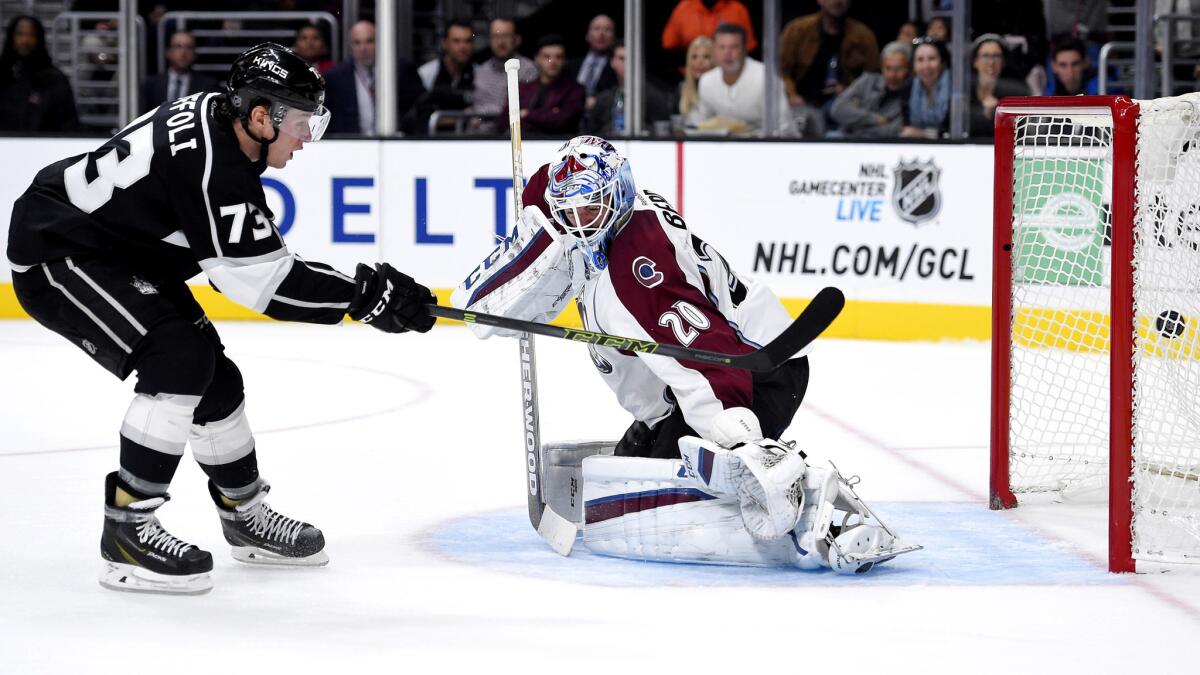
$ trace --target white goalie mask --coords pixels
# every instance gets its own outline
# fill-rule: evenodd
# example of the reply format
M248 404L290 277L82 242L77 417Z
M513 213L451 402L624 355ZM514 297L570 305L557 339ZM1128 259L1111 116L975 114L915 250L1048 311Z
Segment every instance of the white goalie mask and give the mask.
M611 143L597 136L578 136L565 143L559 150L559 158L551 166L545 196L553 217L553 224L559 234L572 238L587 252L592 262L601 270L606 264L602 250L604 243L628 218L632 210L636 190L627 160L619 155Z

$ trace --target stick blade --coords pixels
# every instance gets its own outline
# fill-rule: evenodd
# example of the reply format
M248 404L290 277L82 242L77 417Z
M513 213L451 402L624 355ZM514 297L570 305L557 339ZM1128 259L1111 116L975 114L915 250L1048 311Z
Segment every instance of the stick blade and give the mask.
M577 534L577 527L574 523L559 515L548 506L544 510L537 528L538 533L550 546L555 552L563 556L569 556L575 542Z
M824 287L805 308L793 323L759 352L765 358L763 365L769 369L777 368L821 335L833 322L844 308L845 300L843 293L835 287Z

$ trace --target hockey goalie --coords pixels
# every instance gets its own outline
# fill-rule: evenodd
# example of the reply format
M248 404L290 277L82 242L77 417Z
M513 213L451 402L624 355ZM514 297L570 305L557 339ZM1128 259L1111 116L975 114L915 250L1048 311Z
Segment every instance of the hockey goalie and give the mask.
M808 467L805 454L781 438L802 401L809 379L808 347L771 373L753 373L728 367L589 345L595 367L634 421L617 443L576 443L544 448L546 499L583 528L585 545L598 554L647 560L755 565L791 565L856 573L919 547L902 544L869 510L835 468ZM582 135L563 144L553 162L540 167L526 184L518 226L454 291L451 303L460 308L532 321L549 322L574 298L585 329L730 354L750 353L780 334L792 321L779 300L765 285L739 277L718 252L690 231L681 216L660 194L635 188L630 164L603 138ZM470 327L481 338L508 332L477 324ZM582 504L573 491L582 478Z

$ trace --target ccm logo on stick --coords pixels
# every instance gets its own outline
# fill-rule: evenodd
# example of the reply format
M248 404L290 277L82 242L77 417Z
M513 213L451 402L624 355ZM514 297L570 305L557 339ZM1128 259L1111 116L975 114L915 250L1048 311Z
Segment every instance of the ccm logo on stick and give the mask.
M657 271L655 262L645 256L639 256L632 262L632 270L639 283L648 288L652 288L662 283L665 277L663 273Z

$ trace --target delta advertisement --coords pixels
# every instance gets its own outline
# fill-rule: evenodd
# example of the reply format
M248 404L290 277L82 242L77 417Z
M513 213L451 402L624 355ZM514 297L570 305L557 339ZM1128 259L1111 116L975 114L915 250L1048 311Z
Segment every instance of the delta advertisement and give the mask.
M795 313L822 286L839 286L850 300L839 331L847 337L986 337L990 287L991 195L992 151L991 146L823 143L634 141L617 144L630 161L638 185L662 195L675 205L695 234L719 250L740 274L767 282ZM430 286L445 290L455 287L512 226L512 150L506 141L327 140L305 147L283 171L269 170L261 179L274 222L293 251L351 273L358 262L386 260ZM40 167L98 146L98 139L28 139L0 138L0 156L17 159L0 165L0 231L6 235L12 205ZM532 141L523 145L524 167L527 175L553 158L558 142ZM921 330L912 328L914 312L934 313ZM0 267L0 282L10 281L10 270Z

